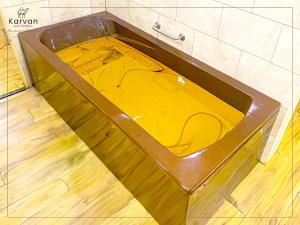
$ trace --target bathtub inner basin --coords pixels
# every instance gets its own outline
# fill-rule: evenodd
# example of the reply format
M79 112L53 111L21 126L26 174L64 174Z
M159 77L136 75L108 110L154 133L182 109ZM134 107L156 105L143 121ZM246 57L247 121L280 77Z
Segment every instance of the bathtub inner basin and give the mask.
M103 95L117 106L171 152L180 158L198 151L214 143L220 139L240 122L244 116L244 114L188 79L164 65L132 47L111 36L106 36L77 44L57 52L56 55L69 65L83 78Z

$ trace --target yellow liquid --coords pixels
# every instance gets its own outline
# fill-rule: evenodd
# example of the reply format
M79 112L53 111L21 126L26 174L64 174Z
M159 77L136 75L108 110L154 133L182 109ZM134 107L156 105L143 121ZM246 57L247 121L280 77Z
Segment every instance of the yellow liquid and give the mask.
M164 65L122 42L112 37L103 37L75 45L56 53L64 62L68 64L81 76L107 98L117 106L151 135L170 151L177 156L182 157L198 151L214 143L221 138L241 121L244 115L239 111L229 105L199 86Z

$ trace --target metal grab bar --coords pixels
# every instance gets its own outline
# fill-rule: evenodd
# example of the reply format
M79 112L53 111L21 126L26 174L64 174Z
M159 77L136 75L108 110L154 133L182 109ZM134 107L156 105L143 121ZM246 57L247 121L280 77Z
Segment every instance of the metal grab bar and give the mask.
M185 35L182 33L179 34L178 37L173 37L165 33L164 33L160 30L161 26L157 21L153 26L152 29L165 36L173 40L179 40L184 41L185 39Z

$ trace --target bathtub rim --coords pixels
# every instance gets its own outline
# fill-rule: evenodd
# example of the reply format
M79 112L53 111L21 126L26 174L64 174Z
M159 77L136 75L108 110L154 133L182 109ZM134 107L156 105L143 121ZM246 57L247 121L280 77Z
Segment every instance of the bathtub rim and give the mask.
M55 69L60 74L81 94L100 111L105 114L110 121L117 126L167 173L186 191L191 193L201 185L234 155L236 151L272 117L279 111L280 103L269 97L223 73L161 41L111 14L106 11L50 25L19 33L20 42L25 42ZM41 42L40 38L44 31L54 26L67 24L88 17L99 17L111 20L140 35L156 45L162 46L168 51L175 54L180 54L181 58L214 77L226 83L244 93L250 97L252 101L244 117L237 126L221 139L213 144L192 154L182 157L177 156L164 147L154 138L116 106L107 99L81 77L61 60L46 46ZM219 152L217 157L215 152Z

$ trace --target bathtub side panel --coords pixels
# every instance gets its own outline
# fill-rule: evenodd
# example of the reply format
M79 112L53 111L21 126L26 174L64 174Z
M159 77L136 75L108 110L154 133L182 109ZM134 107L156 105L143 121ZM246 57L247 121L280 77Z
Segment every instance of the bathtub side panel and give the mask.
M223 167L218 170L215 174L200 187L190 196L187 217L187 224L190 225L202 223L210 217L225 217L229 215L222 215L216 214L221 206L226 201L235 206L236 202L231 198L231 194L235 189L256 165L259 163L257 159L266 142L268 136L276 118L277 114L276 114L257 132L242 146L238 150ZM240 217L238 210L235 212L231 212L230 216L235 217Z
M104 163L112 172L143 205L154 218L161 224L184 225L186 216L188 202L188 198L187 194L171 177L138 146L130 139L116 126L98 109L92 104L77 90L58 72L43 58L23 40L21 40L22 45L33 79L36 88L46 99L50 104L68 124L90 148Z

